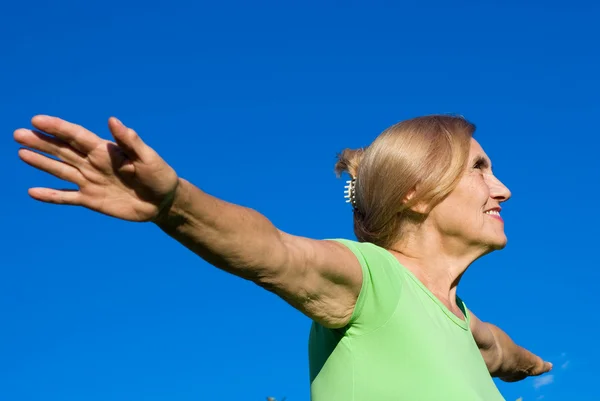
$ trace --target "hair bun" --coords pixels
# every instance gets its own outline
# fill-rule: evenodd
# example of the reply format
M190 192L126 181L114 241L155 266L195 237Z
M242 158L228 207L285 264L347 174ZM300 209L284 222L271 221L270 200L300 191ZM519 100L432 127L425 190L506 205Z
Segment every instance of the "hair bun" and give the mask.
M342 173L346 172L354 179L357 175L359 166L361 161L364 154L365 148L361 148L359 149L344 149L341 153L337 155L338 159L335 165L334 170L337 176L340 177Z

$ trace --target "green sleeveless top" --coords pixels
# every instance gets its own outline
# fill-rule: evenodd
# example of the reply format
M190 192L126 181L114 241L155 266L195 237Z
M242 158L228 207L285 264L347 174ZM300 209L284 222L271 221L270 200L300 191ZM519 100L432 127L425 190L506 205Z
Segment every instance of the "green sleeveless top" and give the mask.
M344 329L328 329L316 323L312 324L309 341L309 358L312 401L505 401L490 375L469 327L469 317L464 302L458 300L466 318L465 322L451 312L407 269L388 251L376 245L345 240L335 240L345 244L357 257L363 269L363 284L349 324Z

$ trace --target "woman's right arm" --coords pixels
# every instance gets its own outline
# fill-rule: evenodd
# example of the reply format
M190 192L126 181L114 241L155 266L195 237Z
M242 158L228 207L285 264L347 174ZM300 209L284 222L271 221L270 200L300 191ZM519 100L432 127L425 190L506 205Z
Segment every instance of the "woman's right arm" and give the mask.
M30 188L29 193L34 199L51 204L81 206L100 213L124 220L142 222L153 221L164 231L208 262L232 274L250 280L275 293L312 319L328 327L342 327L349 321L362 284L362 272L358 261L349 249L335 241L321 241L289 235L280 231L265 217L253 210L223 201L205 193L185 180L180 179L174 170L132 130L114 118L109 119L109 128L116 142L105 140L81 126L55 117L37 115L31 120L35 130L21 129L15 131L14 139L26 148L19 150L20 159L33 167L79 186L77 190L59 190L48 188Z
M275 293L307 316L325 326L331 328L342 327L348 323L362 284L362 271L357 259L347 247L334 241L316 240L290 235L279 230L263 215L251 209L226 202L207 194L187 181L180 178L172 205L154 221L162 230L212 265L230 273L251 281Z

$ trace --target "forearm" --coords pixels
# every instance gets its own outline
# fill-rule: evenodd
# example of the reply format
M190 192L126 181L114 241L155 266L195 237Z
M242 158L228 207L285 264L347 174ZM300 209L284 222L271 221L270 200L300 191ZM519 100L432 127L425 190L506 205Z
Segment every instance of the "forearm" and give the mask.
M524 348L516 344L503 330L492 324L486 323L494 337L496 345L495 360L493 359L488 363L488 367L492 376L497 377L501 377L527 376L531 371L541 360L535 355Z
M282 265L285 258L281 232L263 215L251 209L226 202L204 192L186 180L180 179L172 204L167 209L155 222L163 231L211 264L228 272L256 282L276 273L277 269Z

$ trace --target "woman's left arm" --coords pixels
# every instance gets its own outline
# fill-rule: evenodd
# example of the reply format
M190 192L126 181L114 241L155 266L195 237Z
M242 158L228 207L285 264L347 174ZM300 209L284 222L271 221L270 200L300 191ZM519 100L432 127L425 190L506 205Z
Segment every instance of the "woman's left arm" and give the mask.
M514 343L508 335L495 325L481 321L469 310L470 320L470 327L474 338L480 350L490 373L493 377L497 377L504 381L513 382L522 380L529 376L537 376L549 372L552 368L552 364L543 360L538 356L523 348Z

